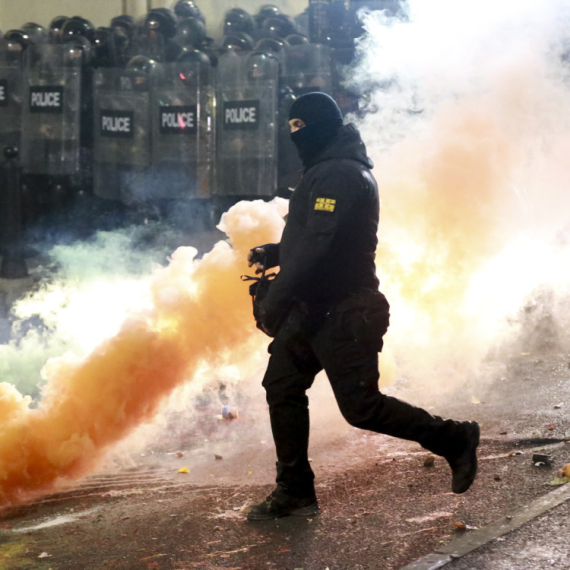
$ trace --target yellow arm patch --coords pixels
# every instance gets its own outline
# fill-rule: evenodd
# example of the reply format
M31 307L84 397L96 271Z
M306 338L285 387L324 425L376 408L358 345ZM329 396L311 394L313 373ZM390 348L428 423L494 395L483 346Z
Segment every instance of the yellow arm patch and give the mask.
M316 198L314 209L318 211L334 212L336 205L336 199L324 198Z

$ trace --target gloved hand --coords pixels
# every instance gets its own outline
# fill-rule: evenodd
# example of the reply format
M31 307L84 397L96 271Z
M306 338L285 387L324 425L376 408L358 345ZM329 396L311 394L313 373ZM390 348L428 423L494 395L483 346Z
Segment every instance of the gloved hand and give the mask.
M260 247L253 248L248 252L247 259L248 263L248 267L252 267L255 263L256 268L255 273L257 274L262 273L265 268L266 256L265 250L263 246L258 246Z
M279 264L279 244L265 244L251 249L248 253L247 257L248 265L249 267L256 266L256 274L262 273L264 269L266 270L276 266Z

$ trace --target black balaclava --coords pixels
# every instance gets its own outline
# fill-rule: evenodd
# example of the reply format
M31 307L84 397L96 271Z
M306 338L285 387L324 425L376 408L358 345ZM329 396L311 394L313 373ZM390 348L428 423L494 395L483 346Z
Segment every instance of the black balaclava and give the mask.
M343 123L343 116L338 106L332 97L324 93L314 92L300 96L293 104L290 110L289 119L301 119L306 126L291 134L291 139L295 145L304 166L308 167L313 160L335 137Z

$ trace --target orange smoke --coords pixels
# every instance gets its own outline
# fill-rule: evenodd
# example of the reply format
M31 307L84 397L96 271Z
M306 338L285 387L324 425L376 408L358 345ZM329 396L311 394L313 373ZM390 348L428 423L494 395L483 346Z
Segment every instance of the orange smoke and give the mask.
M240 283L239 275L245 271L245 255L252 246L278 240L283 226L283 203L240 203L229 211L222 222L230 243L220 242L201 261L194 261L196 251L192 248L180 248L173 255L169 265L156 271L151 285L154 307L148 314L132 315L116 336L102 343L83 361L69 355L49 361L42 372L47 381L39 409L29 409L30 398L22 397L11 384L0 384L0 413L3 423L0 439L0 506L12 505L52 491L63 481L83 476L95 468L109 446L123 438L139 424L153 418L163 400L176 386L191 378L199 365L206 359L211 361L227 350L239 351L256 332L251 314L251 305L246 286Z

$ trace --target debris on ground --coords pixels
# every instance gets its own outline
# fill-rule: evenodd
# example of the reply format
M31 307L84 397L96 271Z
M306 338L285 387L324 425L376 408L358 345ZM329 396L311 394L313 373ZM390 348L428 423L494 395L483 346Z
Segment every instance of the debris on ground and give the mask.
M508 456L510 457L519 456L517 455L522 455L522 452L517 450L518 451L512 451L508 453Z
M189 473L189 468L187 467L183 467L179 469L178 468L178 473Z
M424 461L424 467L428 468L433 467L434 467L435 463L435 457L434 455L430 455L426 457Z
M421 517L417 517L406 519L405 518L406 522L410 523L421 524L423 523L437 520L441 518L451 518L454 514L450 512L440 511L442 512L435 512L425 516Z
M453 521L453 523L458 530L463 532L464 531L473 530L477 530L480 528L478 527L473 525L469 525L464 523L460 521Z
M223 460L223 457L221 455L215 454L214 453L214 458L217 460Z
M532 460L535 466L540 467L548 467L552 465L551 455L535 453L532 457Z
M570 477L557 477L547 484L547 485L554 486L559 486L564 485L570 482Z
M559 469L557 475L560 478L570 478L570 464L566 464L563 468Z
M51 555L46 552L43 552L37 557L41 559L49 557L53 556Z

